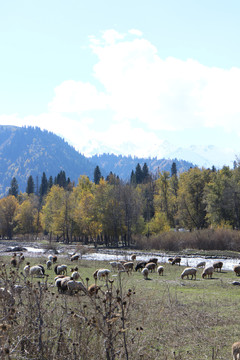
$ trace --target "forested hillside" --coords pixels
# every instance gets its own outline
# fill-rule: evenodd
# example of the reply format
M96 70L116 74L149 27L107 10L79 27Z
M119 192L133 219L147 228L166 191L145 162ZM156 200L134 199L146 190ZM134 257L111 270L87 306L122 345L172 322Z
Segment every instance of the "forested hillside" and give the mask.
M0 126L0 197L6 195L12 179L16 178L20 191L25 192L28 178L31 174L36 187L40 181L44 171L48 179L51 175L54 178L60 171L64 171L66 176L70 178L71 182L77 182L80 175L87 175L92 181L94 176L94 170L98 164L102 176L105 177L111 172L115 174L125 181L129 181L132 171L134 171L138 163L142 166L146 163L150 173L156 174L160 171L170 171L173 162L176 163L178 173L185 171L194 166L193 164L182 160L173 159L140 158L109 154L98 155L88 158L78 152L59 136L47 131L43 131L38 128L28 127Z

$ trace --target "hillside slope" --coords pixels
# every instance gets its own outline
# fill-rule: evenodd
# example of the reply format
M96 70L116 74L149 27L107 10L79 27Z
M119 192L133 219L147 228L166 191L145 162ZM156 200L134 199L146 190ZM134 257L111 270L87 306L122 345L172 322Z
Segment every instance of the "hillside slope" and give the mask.
M51 176L55 177L61 170L65 171L66 175L72 181L77 182L80 175L87 175L92 181L96 164L100 167L102 176L106 177L111 171L124 180L129 180L132 170L135 170L138 163L142 166L146 162L151 173L155 174L159 171L170 171L173 161L176 162L178 172L185 171L194 166L192 163L181 160L173 159L141 158L109 154L97 155L88 158L78 152L64 140L60 137L48 131L43 131L38 128L28 127L4 126L0 124L0 197L6 194L11 182L12 178L16 177L20 191L25 192L28 177L32 175L36 186L37 178L39 186L43 172L45 172L47 177Z

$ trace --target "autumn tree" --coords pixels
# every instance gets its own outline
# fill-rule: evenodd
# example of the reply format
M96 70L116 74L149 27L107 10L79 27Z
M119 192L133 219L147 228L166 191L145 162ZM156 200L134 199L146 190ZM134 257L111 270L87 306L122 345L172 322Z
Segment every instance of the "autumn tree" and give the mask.
M13 235L13 231L15 226L15 222L14 219L18 206L18 202L15 196L11 195L7 196L7 197L0 199L0 226L1 236L6 237L11 240Z

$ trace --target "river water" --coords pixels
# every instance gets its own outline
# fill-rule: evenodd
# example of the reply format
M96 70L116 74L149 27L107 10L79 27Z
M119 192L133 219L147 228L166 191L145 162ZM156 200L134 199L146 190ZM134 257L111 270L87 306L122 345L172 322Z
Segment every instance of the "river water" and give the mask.
M181 266L185 266L195 267L200 262L205 261L206 265L210 265L217 261L223 261L223 270L233 270L234 266L240 263L240 258L226 258L210 257L188 256L181 256ZM100 251L92 252L82 255L82 259L88 260L105 261L116 261L121 260L130 261L133 251L112 250L108 250L104 251L102 250ZM168 259L170 255L162 253L155 252L149 253L138 252L134 252L137 256L137 261L148 261L152 257L158 258L160 264L168 263ZM46 255L46 249L36 248L37 247L24 246L28 250L24 252L24 256L37 256ZM68 257L71 255L70 253L66 254L60 252L60 257Z

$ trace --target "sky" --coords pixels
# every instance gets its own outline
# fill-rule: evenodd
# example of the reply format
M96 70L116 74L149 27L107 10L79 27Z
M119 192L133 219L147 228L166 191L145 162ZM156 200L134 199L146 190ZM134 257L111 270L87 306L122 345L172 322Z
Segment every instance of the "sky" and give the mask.
M86 156L106 152L145 157L163 157L173 153L178 148L184 148L189 156L197 149L203 149L205 158L211 154L219 165L229 165L240 153L240 49L239 45L240 25L239 19L240 5L239 0L167 0L123 0L119 1L111 0L47 0L20 0L2 1L0 7L0 125L35 126L51 131L62 137Z

